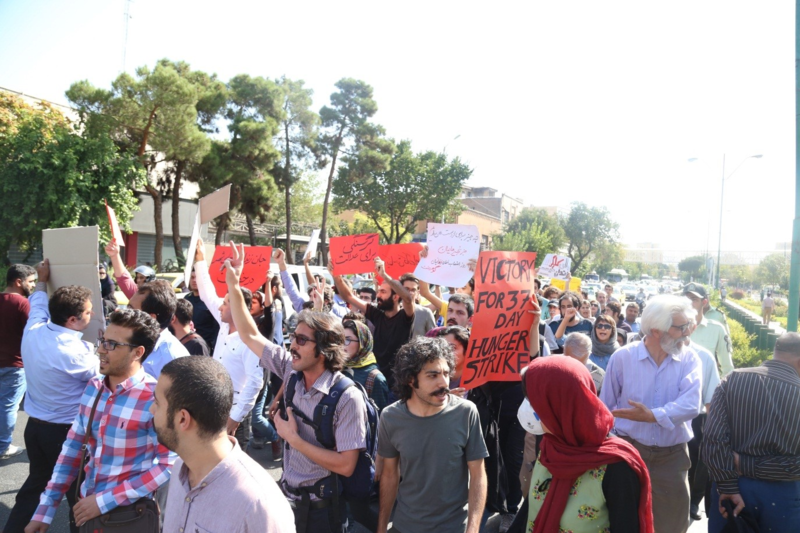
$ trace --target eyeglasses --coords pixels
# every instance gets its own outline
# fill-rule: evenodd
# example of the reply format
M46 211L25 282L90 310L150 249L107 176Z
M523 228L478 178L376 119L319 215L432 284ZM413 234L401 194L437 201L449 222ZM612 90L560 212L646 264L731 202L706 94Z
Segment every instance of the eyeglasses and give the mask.
M316 343L316 341L310 338L303 335L297 335L293 333L289 335L290 342L296 342L300 346L304 346L307 342L311 342Z
M669 327L679 329L681 334L685 334L691 326L691 322L687 322L681 325L672 325Z
M98 337L96 342L96 346L98 349L102 346L106 351L111 351L115 350L119 346L125 346L135 348L140 346L127 343L122 343L115 341L111 340L107 340L102 337Z
M611 325L606 323L599 323L596 325L596 329L610 330L613 329Z
M358 343L359 342L358 339L354 338L345 337L344 340L344 344L347 346L354 342Z

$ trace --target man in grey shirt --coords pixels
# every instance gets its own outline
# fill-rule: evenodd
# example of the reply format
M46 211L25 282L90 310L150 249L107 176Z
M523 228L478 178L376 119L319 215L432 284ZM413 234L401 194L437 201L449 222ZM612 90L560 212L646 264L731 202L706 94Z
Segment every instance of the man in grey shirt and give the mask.
M447 342L441 338L418 338L403 346L397 354L395 366L395 394L401 399L383 410L379 427L378 454L383 460L383 470L380 482L380 504L378 533L386 533L393 506L397 502L391 533L478 533L486 499L487 481L483 463L488 454L481 430L477 408L470 402L449 394L449 376L454 367L454 356Z
M411 272L403 275L398 279L401 284L413 297L415 308L414 318L411 333L411 338L423 336L436 326L435 320L432 311L425 306L420 305L420 292L419 281Z
M295 533L295 528L292 510L275 482L262 467L242 451L236 439L226 434L227 422L233 399L233 385L225 367L212 357L187 357L175 359L163 367L150 408L159 442L180 456L174 465L164 515L164 531L218 531L235 532L256 531L266 533Z

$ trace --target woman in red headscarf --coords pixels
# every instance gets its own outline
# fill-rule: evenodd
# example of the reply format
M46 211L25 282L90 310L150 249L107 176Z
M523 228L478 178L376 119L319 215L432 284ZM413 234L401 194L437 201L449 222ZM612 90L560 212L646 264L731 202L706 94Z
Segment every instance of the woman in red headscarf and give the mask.
M536 358L531 362L523 379L529 401L540 419L545 433L531 479L527 531L534 533L584 532L653 533L650 480L646 467L637 450L624 440L608 435L614 424L613 416L597 396L592 378L584 365L571 357L555 357Z

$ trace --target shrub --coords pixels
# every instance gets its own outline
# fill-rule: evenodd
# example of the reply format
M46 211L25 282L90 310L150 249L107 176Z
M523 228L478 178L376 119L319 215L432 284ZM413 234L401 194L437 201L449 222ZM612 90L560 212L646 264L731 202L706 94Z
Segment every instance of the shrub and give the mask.
M756 339L756 334L748 334L743 326L738 322L728 317L728 321L733 349L732 357L735 368L754 367L758 366L764 361L768 359L771 355L770 350L761 350L752 346L752 342Z
M741 289L736 289L731 292L729 296L734 299L736 300L740 300L744 298L745 294L743 290Z

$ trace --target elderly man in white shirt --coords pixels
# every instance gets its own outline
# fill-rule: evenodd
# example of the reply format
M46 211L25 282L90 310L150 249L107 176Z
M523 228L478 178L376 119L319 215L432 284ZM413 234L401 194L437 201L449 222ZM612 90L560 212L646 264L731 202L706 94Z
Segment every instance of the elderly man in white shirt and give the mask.
M200 297L220 325L213 356L227 369L233 384L234 396L227 429L229 434L235 436L242 450L246 450L251 436L251 412L264 381L264 370L259 365L260 357L249 349L240 338L230 312L228 295L223 298L218 297L208 271L208 265L205 260L203 243L199 240L195 255L195 268L197 285ZM252 294L244 294L246 304L252 304ZM251 292L243 288L242 292Z

